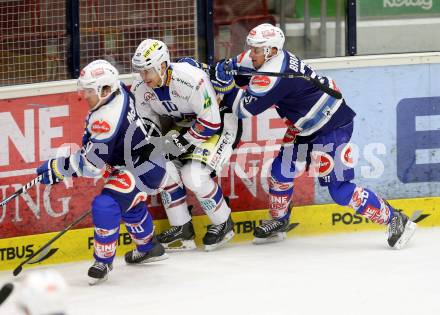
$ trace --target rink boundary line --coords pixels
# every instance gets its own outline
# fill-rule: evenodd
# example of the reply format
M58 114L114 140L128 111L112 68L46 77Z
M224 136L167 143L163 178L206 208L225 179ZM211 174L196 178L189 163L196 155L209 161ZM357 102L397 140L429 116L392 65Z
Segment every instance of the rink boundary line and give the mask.
M288 235L292 237L365 231L376 231L381 230L385 232L386 227L369 222L362 217L353 213L351 209L332 204L293 207L292 223L299 223ZM52 248L57 250L51 257L35 265L55 264L92 259L93 241L93 228L83 228L69 231L63 237L53 244ZM12 270L27 256L31 254L53 237L57 232L0 239L0 270ZM400 199L389 202L395 207L403 209L410 217L414 211L423 210L417 224L422 227L429 227L440 226L440 212L436 210L440 201L440 197L430 197L428 198ZM264 209L248 211L233 212L232 217L235 223L236 235L232 242L245 242L250 243L253 238L252 233L255 226L259 224L260 220L268 218L268 211ZM206 215L193 217L193 222L196 234L196 242L200 248L201 240L205 233L209 220ZM122 224L117 253L118 257L134 247L125 228ZM160 232L169 227L167 220L154 220L156 231ZM384 247L386 247L386 241L384 236Z

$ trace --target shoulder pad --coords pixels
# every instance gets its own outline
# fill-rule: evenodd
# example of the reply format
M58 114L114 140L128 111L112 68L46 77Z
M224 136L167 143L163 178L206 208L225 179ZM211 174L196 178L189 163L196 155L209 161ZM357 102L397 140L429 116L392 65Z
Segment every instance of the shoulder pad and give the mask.
M143 80L140 79L140 80L135 79L132 84L131 87L131 91L134 92L138 89L139 89L140 85L141 87L144 82L143 81Z
M270 91L279 81L281 77L272 77L260 75L256 75L251 78L249 85L249 88L252 93L258 95L263 95ZM263 64L263 66L257 71L266 72L278 72L276 73L284 72L286 67L285 56L284 51L273 58Z
M100 142L105 142L111 138L117 133L121 117L124 113L124 104L125 98L127 94L118 94L111 102L111 103L103 106L91 114L88 124L87 128L91 135L90 138L96 140Z
M172 79L177 83L184 86L194 89L197 85L201 78L206 78L206 75L204 71L198 68L194 67L187 63L173 63L173 68Z

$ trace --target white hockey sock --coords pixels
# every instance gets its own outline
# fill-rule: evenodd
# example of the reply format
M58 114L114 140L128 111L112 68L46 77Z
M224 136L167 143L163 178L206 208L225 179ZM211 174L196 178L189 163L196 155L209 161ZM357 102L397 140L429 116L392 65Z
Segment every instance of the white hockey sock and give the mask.
M175 183L164 188L164 189L161 193L162 202L166 212L169 222L171 226L179 226L183 225L191 220L191 216L188 210L188 206L186 200L186 193L184 188Z
M214 186L210 193L202 197L197 194L196 195L204 211L208 216L213 224L218 225L226 222L231 212L230 208L227 204L222 193L222 191L219 185L212 181Z

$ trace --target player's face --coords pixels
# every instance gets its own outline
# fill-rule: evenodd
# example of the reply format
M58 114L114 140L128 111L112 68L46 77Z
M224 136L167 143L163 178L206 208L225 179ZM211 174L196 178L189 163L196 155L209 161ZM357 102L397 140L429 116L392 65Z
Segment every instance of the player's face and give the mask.
M156 71L155 69L149 69L147 70L142 70L140 71L140 75L145 83L151 88L156 88L160 86L162 82L162 81L159 75Z
M262 47L255 47L251 46L249 47L250 51L250 58L252 59L252 63L255 69L259 69L264 63L265 61L264 48Z
M88 104L90 109L94 108L98 103L100 100L94 89L86 88L85 89L81 89L79 92L80 96L86 100Z

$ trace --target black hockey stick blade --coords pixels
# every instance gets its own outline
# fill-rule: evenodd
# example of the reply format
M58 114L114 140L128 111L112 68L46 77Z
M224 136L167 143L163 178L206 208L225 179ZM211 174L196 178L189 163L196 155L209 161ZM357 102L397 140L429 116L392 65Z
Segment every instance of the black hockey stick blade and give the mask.
M13 275L16 276L20 273L21 273L21 272L23 268L21 263L20 265L13 270Z
M295 227L299 225L299 223L291 223L286 230L286 233L290 231L295 228Z
M45 251L47 248L59 238L63 235L74 226L84 219L86 217L91 214L91 209L84 213L69 225L61 231L45 244L38 250L35 252L25 260L18 265L13 271L13 275L16 276L22 271L22 267L27 263L29 263L37 257L36 259L39 261L34 261L34 263L42 260L47 258L52 255L58 250L56 249L50 250L46 252ZM37 256L41 254L43 256Z
M36 257L32 259L27 263L29 264L35 264L40 262L52 256L52 255L58 251L58 248L48 248L42 252Z
M0 290L0 305L9 297L12 292L14 287L12 283L6 283Z

